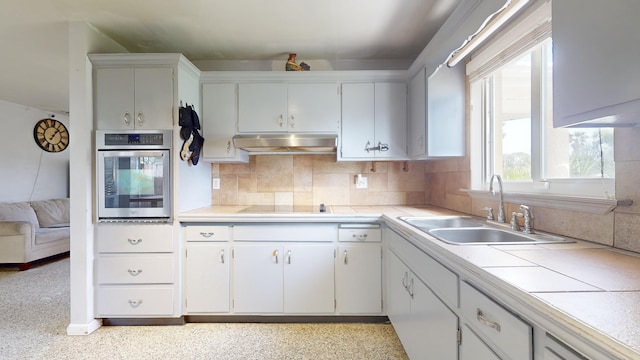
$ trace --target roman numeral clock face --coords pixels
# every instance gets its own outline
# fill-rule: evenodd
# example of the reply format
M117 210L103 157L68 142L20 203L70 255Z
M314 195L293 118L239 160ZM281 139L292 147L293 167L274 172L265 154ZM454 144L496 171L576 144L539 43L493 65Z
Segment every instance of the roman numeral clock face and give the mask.
M50 118L48 119L44 119L37 122L34 128L34 138L39 147L48 152L60 152L66 149L69 143L69 135L66 127L59 121Z

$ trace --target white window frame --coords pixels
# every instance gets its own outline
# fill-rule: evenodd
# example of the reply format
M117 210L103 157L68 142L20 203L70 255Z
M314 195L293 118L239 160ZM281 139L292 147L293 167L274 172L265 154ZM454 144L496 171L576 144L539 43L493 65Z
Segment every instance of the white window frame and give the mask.
M482 88L476 81L522 55L530 49L550 37L551 2L538 1L517 18L505 29L501 31L487 44L474 53L471 60L467 65L467 73L470 83L470 124L471 189L468 194L473 197L484 197L489 187L488 182L492 174L490 167L486 162L486 131L483 120L485 111L483 102L479 102L482 97ZM540 102L532 106L532 166L531 173L533 181L523 182L504 182L505 201L522 202L526 201L529 205L538 205L562 209L604 213L611 211L615 206L616 202L614 198L615 178L604 178L546 179L543 168L545 152L540 148L543 146ZM542 98L541 79L532 78L532 92L539 94L531 97L538 100ZM532 61L532 67L540 67L541 56Z

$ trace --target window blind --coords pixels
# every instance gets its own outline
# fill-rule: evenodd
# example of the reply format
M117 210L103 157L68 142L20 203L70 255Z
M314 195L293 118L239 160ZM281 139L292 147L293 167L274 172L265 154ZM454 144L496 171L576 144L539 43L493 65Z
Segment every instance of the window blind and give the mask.
M467 65L466 70L470 83L485 77L545 40L551 37L552 29L550 3L547 2L528 15L524 20L518 22L518 26L515 26L501 33L484 47L472 54L471 59Z

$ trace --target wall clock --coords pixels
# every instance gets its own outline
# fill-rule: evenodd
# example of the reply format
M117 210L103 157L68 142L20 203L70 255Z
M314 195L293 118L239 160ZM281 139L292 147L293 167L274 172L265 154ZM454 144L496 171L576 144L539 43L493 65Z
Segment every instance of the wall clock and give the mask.
M43 119L37 122L34 128L34 138L39 147L48 152L60 152L66 149L69 144L69 135L66 127L60 121L49 118Z

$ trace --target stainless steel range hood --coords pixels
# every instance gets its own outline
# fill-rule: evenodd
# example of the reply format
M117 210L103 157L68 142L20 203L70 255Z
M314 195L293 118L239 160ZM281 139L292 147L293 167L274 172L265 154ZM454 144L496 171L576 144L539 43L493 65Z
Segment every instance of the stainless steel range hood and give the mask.
M249 152L253 154L267 154L282 153L305 154L335 154L337 146L337 134L287 134L270 134L238 135L234 136L233 140L235 147Z

